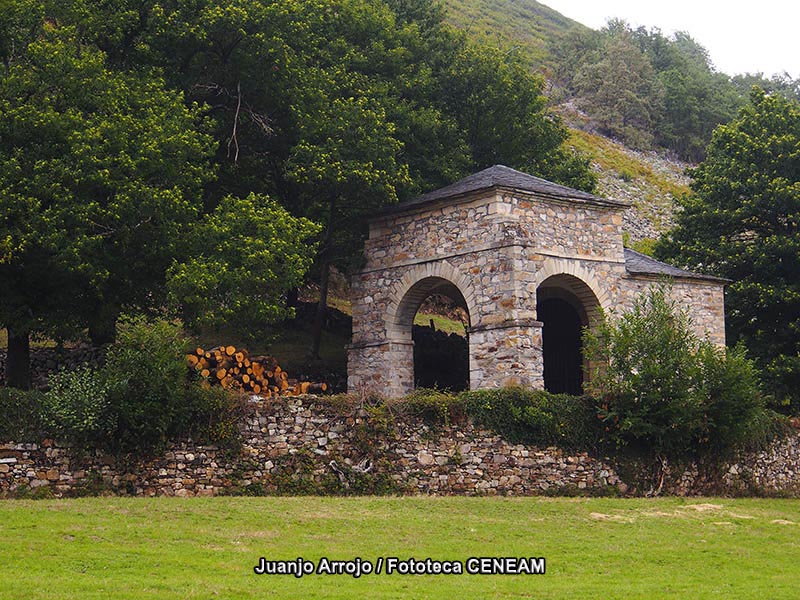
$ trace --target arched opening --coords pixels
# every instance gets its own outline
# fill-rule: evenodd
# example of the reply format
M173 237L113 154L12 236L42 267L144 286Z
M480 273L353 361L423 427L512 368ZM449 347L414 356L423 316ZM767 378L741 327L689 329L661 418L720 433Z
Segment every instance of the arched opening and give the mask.
M414 369L413 379L415 388L425 387L459 391L469 389L469 346L467 336L469 324L469 313L466 300L458 287L448 280L438 277L428 277L421 280L409 289L400 304L397 315L397 327L404 338L411 337L414 343L413 355Z
M590 288L582 280L570 275L563 274L549 277L537 288L537 319L543 323L542 338L544 377L544 387L548 392L580 395L583 391L583 384L589 372L582 350L582 328L591 326L599 312L599 302Z

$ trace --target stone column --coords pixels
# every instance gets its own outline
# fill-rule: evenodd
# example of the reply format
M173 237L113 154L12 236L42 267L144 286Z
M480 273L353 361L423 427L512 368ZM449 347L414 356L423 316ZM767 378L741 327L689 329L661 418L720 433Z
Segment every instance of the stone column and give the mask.
M390 398L403 396L414 390L413 341L388 340L379 342L363 343L354 343L348 347L348 393L374 392Z
M471 389L520 385L536 389L544 389L543 368L542 337L543 323L532 319L515 319L489 324L475 326L469 330L470 376L470 385Z

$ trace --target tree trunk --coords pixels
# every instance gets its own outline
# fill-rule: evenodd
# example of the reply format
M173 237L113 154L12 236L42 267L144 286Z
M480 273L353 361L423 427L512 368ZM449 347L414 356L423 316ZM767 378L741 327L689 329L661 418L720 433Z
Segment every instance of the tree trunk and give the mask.
M320 267L319 292L320 296L312 328L312 338L310 352L310 359L320 359L319 351L321 343L322 330L327 316L327 302L331 260L331 247L333 235L333 223L337 196L331 191L328 204L328 217L324 237L321 242L318 252L318 259Z
M286 291L286 308L299 308L299 288L295 286Z
M30 338L28 329L18 330L10 326L7 327L8 337L8 346L6 364L6 384L10 387L26 390L31 388L30 348Z
M320 269L319 291L320 295L312 328L312 339L310 353L312 359L320 359L319 351L321 343L322 330L327 316L327 303L330 266L328 260L323 260Z
M88 331L91 341L94 346L102 346L114 342L116 335L116 324L121 310L117 306L109 304L104 304L97 307L95 311L94 316L90 322Z

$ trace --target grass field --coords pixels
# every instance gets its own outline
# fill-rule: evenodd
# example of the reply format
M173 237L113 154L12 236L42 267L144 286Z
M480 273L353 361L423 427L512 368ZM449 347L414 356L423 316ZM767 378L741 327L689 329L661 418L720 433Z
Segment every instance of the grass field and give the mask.
M800 502L795 500L732 499L416 498L295 498L126 499L118 498L0 502L0 598L461 598L797 598L800 587ZM254 575L253 568L260 560L294 559L369 560L390 557L464 561L473 556L546 557L545 575L365 575L357 579L348 575Z

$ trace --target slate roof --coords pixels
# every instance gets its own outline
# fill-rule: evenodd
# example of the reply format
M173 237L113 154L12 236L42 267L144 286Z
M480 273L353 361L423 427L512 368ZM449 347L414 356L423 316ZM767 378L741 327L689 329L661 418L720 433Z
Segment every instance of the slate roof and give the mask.
M710 281L720 283L729 283L730 280L708 275L699 274L684 270L662 262L628 248L624 248L624 257L626 270L633 275L663 275L668 277L685 278Z
M628 207L628 203L616 200L601 198L592 194L554 183L538 177L524 173L502 165L495 165L460 180L450 185L430 192L408 201L386 208L382 213L393 213L440 200L459 197L475 192L495 188L505 188L535 193L539 195L557 199L565 199L579 202L609 206Z

